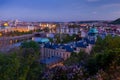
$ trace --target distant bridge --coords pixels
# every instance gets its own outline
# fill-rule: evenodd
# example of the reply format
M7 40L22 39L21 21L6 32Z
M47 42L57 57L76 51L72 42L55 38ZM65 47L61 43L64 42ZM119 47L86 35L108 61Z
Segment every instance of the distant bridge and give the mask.
M33 32L34 36L39 37L46 37L46 33L42 32L34 32L34 34Z
M1 37L0 40L0 48L3 47L5 47L13 44L18 42L31 39L34 35L35 34L28 34L26 35L19 36L11 37Z
M8 51L9 47L10 49L12 45L16 43L28 40L29 40L33 39L31 38L37 35L39 35L39 37L43 34L45 33L41 32L43 33L39 32L34 32L36 33L23 35L19 36L9 37L3 37L5 36L1 37L0 38L0 51L5 51L7 49Z

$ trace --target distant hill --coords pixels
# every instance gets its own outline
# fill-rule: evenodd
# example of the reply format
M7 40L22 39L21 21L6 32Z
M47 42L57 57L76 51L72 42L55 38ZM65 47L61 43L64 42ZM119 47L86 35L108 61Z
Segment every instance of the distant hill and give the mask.
M105 23L109 23L111 21L101 20L91 20L87 21L72 21L68 23L76 23L80 24L89 23L100 23L98 22Z
M120 18L116 19L116 20L111 22L110 24L120 24Z
M69 23L81 23L79 24L84 23L89 23L100 22L98 21L72 21Z

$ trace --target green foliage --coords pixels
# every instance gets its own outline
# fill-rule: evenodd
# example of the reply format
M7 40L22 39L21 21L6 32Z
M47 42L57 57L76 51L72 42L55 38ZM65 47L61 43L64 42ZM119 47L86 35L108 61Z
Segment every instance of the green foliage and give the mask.
M0 80L16 80L16 79L18 76L18 71L20 66L20 62L19 57L15 54L8 55L2 54L0 54Z
M55 42L57 43L60 43L61 42L60 38L60 34L56 34L58 35L55 35L55 40L56 38Z
M37 29L36 32L41 32L42 30L41 29Z
M35 52L39 51L39 44L33 41L28 41L30 42L23 42L20 47L23 48L31 48L35 51L37 51Z
M41 65L39 63L35 62L31 65L31 67L27 75L27 79L25 80L40 80L40 76L42 72L41 67Z
M83 60L85 60L88 56L88 54L84 52L74 53L75 52L71 53L70 59L69 57L64 63L66 65L78 64L79 63Z
M120 24L120 18L119 18L114 21L110 23L112 24Z
M48 38L50 41L51 42L53 43L54 42L53 38Z
M106 48L105 40L102 40L101 36L100 38L99 36L96 42L95 47L92 49L96 52L100 52Z
M39 58L38 52L39 50L39 45L34 42L26 42L22 44L21 47L20 51L18 50L17 54L13 53L15 54L12 53L7 55L8 54L0 54L0 80L27 80L31 75L32 80L37 80L39 79L35 79L39 77L40 76L36 74L41 74L41 69L40 64L35 61Z
M70 53L73 55L69 56L71 57L67 59L64 63L66 65L70 65L75 64L79 62L78 54L73 52L74 53Z
M37 79L41 73L41 68L40 64L35 62L35 59L28 60L28 58L24 58L23 56L19 56L16 54L4 55L6 54L0 54L0 80L40 80L38 79Z
M105 50L112 50L116 48L120 48L120 37L118 36L113 37L110 35L108 35L105 39L101 39L99 36L98 38L94 48L93 49L94 52L97 53L103 52Z
M93 56L89 58L87 63L86 64L88 65L86 65L90 74L97 74L95 73L102 69L103 70L108 70L110 66L114 61L115 65L120 66L120 48L116 48L118 49L109 50L105 50L104 53L97 53L93 55Z
M111 49L120 48L120 37L117 36L113 37L109 36L106 38L106 42L107 46L106 45L107 49Z
M107 70L108 71L103 70L99 70L95 75L90 77L89 79L92 80L119 80L120 78L119 73L120 75L120 66L117 66L113 63L112 63Z
M45 27L43 30L43 31L48 32L50 31L49 27Z
M89 73L89 80L100 80L98 79L105 80L119 80L120 68L120 37L116 36L114 38L110 36L108 36L103 40L100 38L99 37L94 48L94 54L90 55L90 56L83 52L78 53L72 53L70 58L67 59L64 63L64 64L68 66L69 65L79 64L81 61L85 62L85 65L81 67L83 67L84 68L74 70L74 67L71 71L70 69L72 69L67 67L62 69L57 69L54 73L49 75L48 77L51 77L53 80L67 80L67 75L72 73L73 77L71 80L76 80L80 79L80 80L84 79L87 80ZM37 61L39 55L35 53L39 52L39 45L36 43L32 41L28 42L24 42L22 43L20 51L18 49L18 52L13 54L14 53L7 55L9 54L0 54L0 80L41 80L42 77L41 72L42 74L42 70L41 66ZM87 72L86 70L87 68ZM58 78L59 76L59 79Z
M71 36L68 34L66 35L64 35L62 43L67 43L73 41L74 41L76 35L75 34Z
M56 36L55 34L56 42L57 43L67 43L73 41L75 41L76 34L74 34L71 36L68 34L57 34ZM61 39L60 37L61 35Z
M92 54L88 56L85 54L81 52L77 54L73 53L72 53L71 57L67 60L65 62L66 65L68 65L80 63L80 62L82 59L85 63L85 67L86 67L89 74L89 75L93 75L92 76L96 74L101 70L103 70L108 76L108 74L110 70L111 64L115 63L114 64L113 70L114 69L116 69L116 66L120 67L120 37L117 36L113 37L109 35L104 39L101 39L99 36L98 39L95 46L94 45L93 52L95 54ZM115 72L114 72L115 74L117 73ZM105 77L104 79L106 79ZM111 74L112 76L112 73Z

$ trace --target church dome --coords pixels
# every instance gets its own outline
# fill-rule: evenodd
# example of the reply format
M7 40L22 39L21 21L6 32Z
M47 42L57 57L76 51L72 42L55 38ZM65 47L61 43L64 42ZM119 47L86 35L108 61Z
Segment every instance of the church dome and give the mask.
M91 34L97 34L98 32L98 31L94 26L92 29L91 27L88 33Z
M8 25L8 23L4 23L3 26L7 27Z

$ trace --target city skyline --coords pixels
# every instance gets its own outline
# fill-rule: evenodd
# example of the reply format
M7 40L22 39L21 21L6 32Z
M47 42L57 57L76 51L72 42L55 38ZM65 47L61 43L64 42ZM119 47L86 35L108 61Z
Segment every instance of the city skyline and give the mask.
M106 0L0 0L0 20L11 20L17 19L27 21L72 21L89 20L113 20L120 17L120 9L119 11L120 4L120 0L110 0L112 1Z

